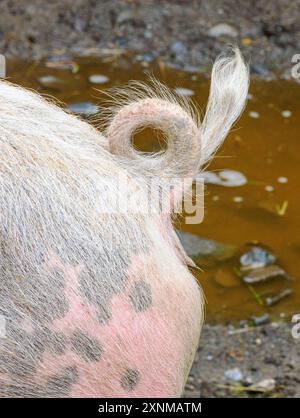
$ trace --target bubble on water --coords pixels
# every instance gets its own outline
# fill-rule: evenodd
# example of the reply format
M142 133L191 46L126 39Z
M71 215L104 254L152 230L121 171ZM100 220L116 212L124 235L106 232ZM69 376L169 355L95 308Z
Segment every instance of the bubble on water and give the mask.
M249 113L249 117L254 118L256 119L260 117L259 113L255 111L250 111Z
M266 191L269 192L273 192L274 191L274 187L270 185L267 185L265 188Z
M287 118L291 117L292 113L290 110L285 110L281 112L282 117Z
M285 176L281 176L277 179L278 183L285 184L288 182L288 178L284 177Z
M193 90L187 88L179 87L174 89L177 94L182 96L189 97L193 96L195 94Z
M235 196L234 198L233 196L233 200L235 203L239 203L243 202L244 198L243 200L243 197L239 196Z
M254 99L253 98L253 95L250 93L247 94L247 99L250 100Z
M89 82L93 84L104 84L108 82L110 78L104 75L96 74L89 76Z

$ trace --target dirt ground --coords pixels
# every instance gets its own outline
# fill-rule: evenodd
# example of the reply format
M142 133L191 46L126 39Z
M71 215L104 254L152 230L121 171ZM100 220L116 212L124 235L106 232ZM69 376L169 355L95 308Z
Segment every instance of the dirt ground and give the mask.
M69 54L80 55L91 49L105 50L106 48L134 52L135 56L148 62L157 59L174 66L188 70L205 72L213 59L229 44L238 44L250 61L252 73L260 77L290 77L292 55L300 52L300 0L239 0L215 0L211 1L183 0L124 0L53 0L48 2L40 0L2 0L0 18L0 52L8 57L17 57L29 59L38 59L52 54L53 50L62 49ZM300 340L292 339L290 323L280 325L270 324L233 334L230 326L217 325L204 327L198 352L186 386L185 397L268 396L300 397ZM269 389L262 393L251 390L251 385L269 378ZM236 377L236 383L225 378L225 373Z
M203 330L199 348L186 386L185 397L300 397L300 339L293 339L291 332L292 324L273 324L252 328L244 332L232 328L219 325L212 326L206 325ZM260 392L253 389L262 381L270 381L266 386L267 390ZM235 369L236 382L228 380L224 377Z
M66 49L68 53L81 54L84 50L92 48L104 49L109 48L134 51L140 58L149 61L156 58L181 68L205 71L219 52L228 44L238 44L251 62L251 72L265 78L275 75L290 77L292 55L300 52L300 0L239 0L215 0L211 1L189 0L55 0L48 2L41 0L2 0L0 19L0 51L8 56L17 56L25 58L38 58L50 54L53 49Z

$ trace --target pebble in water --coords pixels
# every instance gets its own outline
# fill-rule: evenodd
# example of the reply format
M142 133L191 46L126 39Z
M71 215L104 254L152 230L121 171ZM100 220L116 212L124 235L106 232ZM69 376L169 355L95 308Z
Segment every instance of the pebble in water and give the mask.
M289 296L292 295L293 291L292 289L288 288L286 288L277 294L270 296L265 299L265 302L267 306L272 306L274 305L283 299L284 299Z
M260 117L259 113L255 111L250 111L249 114L250 117L256 119Z
M270 315L267 313L264 314L260 316L252 316L251 318L254 326L260 326L266 324L270 322Z
M251 250L244 254L240 257L240 262L241 266L245 267L248 269L253 269L267 266L275 263L276 259L276 257L265 249L258 247L253 247Z
M282 117L287 118L291 117L292 113L290 110L285 110L281 112Z
M175 88L175 92L179 95L187 97L190 97L194 95L194 91L190 89L181 87L177 87L179 88Z
M244 199L242 199L244 198L240 196L236 196L234 197L233 198L233 202L238 203L242 203Z
M236 253L236 247L230 244L221 243L213 240L207 239L202 238L197 235L181 231L177 231L177 234L180 240L182 245L188 256L192 258L194 262L198 265L203 265L214 264L223 261L231 259Z
M273 192L274 191L274 187L270 185L267 185L265 188L266 191L269 192Z
M79 103L74 103L69 105L67 108L70 112L81 115L86 116L91 116L96 114L97 112L98 114L98 106L90 102L77 102Z
M62 80L54 76L50 75L46 75L38 78L39 83L44 86L47 87L54 84L62 83Z
M289 181L288 180L286 177L282 176L277 179L278 183L285 184Z
M254 284L266 281L280 276L282 277L289 278L287 273L281 268L278 266L274 265L270 265L265 267L256 268L248 273L243 277L243 281L248 284Z
M104 75L96 74L89 76L89 82L93 84L104 84L108 82L110 78Z

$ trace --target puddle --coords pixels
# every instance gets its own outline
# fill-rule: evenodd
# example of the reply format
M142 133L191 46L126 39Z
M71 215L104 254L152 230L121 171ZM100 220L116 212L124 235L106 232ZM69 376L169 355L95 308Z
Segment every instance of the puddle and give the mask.
M287 81L267 81L252 80L248 104L243 115L219 151L209 170L217 173L223 170L235 170L244 175L248 182L237 187L227 187L217 184L207 185L205 200L205 219L201 225L180 225L182 230L208 238L241 247L248 243L260 243L269 248L278 258L278 264L296 280L287 283L294 293L271 307L267 307L260 304L256 294L265 295L272 291L280 292L286 284L279 278L256 285L254 291L231 272L237 264L237 259L220 262L216 265L207 267L205 272L196 274L204 289L207 301L207 317L210 322L219 321L244 319L253 315L258 316L268 312L276 318L285 315L286 319L292 314L300 311L300 197L298 181L300 174L300 85ZM96 90L119 85L130 79L144 80L147 69L140 64L132 64L126 59L118 59L105 63L94 57L76 58L72 64L67 62L59 68L53 68L53 61L48 68L44 63L8 62L7 70L10 80L19 84L36 89L78 109L87 108L95 111L99 94ZM204 109L208 92L208 81L197 74L185 73L154 63L149 70L164 83L190 96ZM152 144L149 132L144 131L142 141Z

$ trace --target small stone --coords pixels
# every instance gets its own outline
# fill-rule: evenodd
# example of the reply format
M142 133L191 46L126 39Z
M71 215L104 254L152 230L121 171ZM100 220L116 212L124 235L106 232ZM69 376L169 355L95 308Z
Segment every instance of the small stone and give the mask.
M245 380L245 385L248 386L252 385L253 383L253 379L249 376L247 376Z
M175 41L171 46L170 49L173 54L177 56L180 55L185 55L187 53L187 49L185 45L183 43L179 41Z
M267 185L265 188L266 191L269 192L273 192L274 191L274 187L270 185Z
M274 390L276 386L276 382L275 379L271 378L269 378L261 381L251 387L254 390L256 390L260 392L270 392Z
M260 338L256 338L255 343L257 344L255 345L261 346L262 344L262 340Z
M152 31L151 31L147 29L147 30L144 31L144 37L147 39L152 39L153 35Z
M185 389L189 391L194 391L195 390L195 386L191 384L187 383L186 382Z
M251 250L244 254L240 257L240 264L245 268L249 269L253 269L267 266L268 265L274 264L276 260L276 257L265 249L256 246L251 249Z
M282 117L286 118L290 118L292 114L293 113L289 110L285 110L281 112Z
M119 15L117 16L116 23L117 25L121 26L126 23L129 22L134 21L135 15L133 11L131 10L123 10L125 11L121 11Z
M293 291L292 289L287 288L276 294L274 296L270 296L265 299L265 302L267 306L272 306L276 304L283 299L291 295L292 295Z
M209 361L212 361L213 360L213 356L211 355L207 355L206 359Z
M258 119L260 116L258 112L254 111L250 111L249 114L250 117L256 119Z
M288 182L288 178L287 178L283 176L282 176L277 179L278 183L285 184Z
M243 278L243 281L248 284L255 284L267 281L276 277L282 276L283 277L288 278L287 274L283 269L278 266L274 265L270 265L264 267L256 268L247 273Z
M270 316L267 312L266 314L256 317L258 316L253 316L251 317L254 326L259 326L264 325L270 322Z
M209 239L202 238L194 234L189 233L180 231L177 231L177 235L178 235L183 247L188 255L198 265L212 265L221 261L229 260L235 255L237 250L234 245L226 244L222 243Z
M252 64L250 67L250 69L251 73L256 74L260 76L265 76L269 75L269 70L265 67L261 65L257 64Z
M234 368L232 369L226 370L224 374L224 378L227 380L237 382L241 382L243 379L243 375L240 369L238 368Z
M227 37L236 38L238 35L238 30L234 27L233 26L226 23L220 23L214 26L209 29L208 34L209 36L217 38L218 37L223 37L223 36Z
M67 107L69 111L75 114L79 114L88 117L86 116L91 116L96 114L99 111L98 106L90 102L77 102L79 103L75 103L71 104Z
M180 87L178 87L174 89L177 94L182 96L189 97L193 96L195 94L193 90L186 88Z
M154 60L154 56L152 54L148 53L149 54L144 54L142 57L143 62L147 62L148 63L153 61Z
M44 86L46 87L53 86L51 85L62 83L62 80L54 76L50 75L46 75L38 78L39 83Z
M93 84L104 84L108 82L110 78L104 75L96 74L89 76L89 82Z

